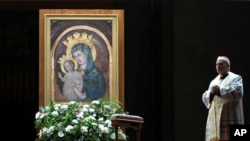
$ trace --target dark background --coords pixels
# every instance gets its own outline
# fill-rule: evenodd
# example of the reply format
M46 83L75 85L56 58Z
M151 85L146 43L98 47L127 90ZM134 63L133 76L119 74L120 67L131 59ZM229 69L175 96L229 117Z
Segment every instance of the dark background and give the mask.
M149 0L145 1L99 0L44 0L19 1L0 1L0 60L1 64L0 69L0 82L1 138L6 138L12 140L18 140L33 141L36 137L36 132L34 128L34 122L35 114L38 110L39 71L38 67L39 63L39 9L125 9L125 64L124 68L125 78L125 110L132 114L138 115L144 117L144 122L141 137L141 141L194 141L200 141L204 140L205 127L207 115L207 110L201 100L201 95L207 88L210 81L216 76L215 65L215 61L218 55L227 55L231 60L231 71L243 75L244 87L244 103L245 119L246 123L250 123L250 115L249 110L250 106L247 102L250 98L249 96L250 90L249 58L248 49L250 45L250 2L246 1L217 1L195 0L191 1L187 0ZM127 130L131 141L135 141L135 133L131 130Z

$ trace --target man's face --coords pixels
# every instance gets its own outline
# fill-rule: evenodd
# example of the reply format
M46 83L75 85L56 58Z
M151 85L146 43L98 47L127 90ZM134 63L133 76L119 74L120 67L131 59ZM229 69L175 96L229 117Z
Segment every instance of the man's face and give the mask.
M230 66L225 62L222 60L217 60L216 63L216 67L217 73L218 73L222 75L226 74L229 70Z

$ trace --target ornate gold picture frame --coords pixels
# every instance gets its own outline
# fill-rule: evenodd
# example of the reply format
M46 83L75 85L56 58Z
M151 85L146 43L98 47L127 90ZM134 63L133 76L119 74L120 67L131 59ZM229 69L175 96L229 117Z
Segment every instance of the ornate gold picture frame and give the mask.
M124 106L124 10L82 10L78 9L74 10L68 9L40 9L39 12L39 105L42 106L47 104L51 101L58 103L63 103L71 101L75 101L83 103L100 98L116 100L120 102Z

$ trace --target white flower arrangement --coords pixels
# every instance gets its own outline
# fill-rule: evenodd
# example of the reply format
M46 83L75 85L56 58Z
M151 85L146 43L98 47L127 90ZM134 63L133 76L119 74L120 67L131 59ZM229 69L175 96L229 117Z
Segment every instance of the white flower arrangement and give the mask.
M45 141L106 141L111 141L115 140L115 129L112 127L110 118L114 114L125 114L122 109L119 103L108 100L101 99L92 101L90 104L81 105L77 102L73 101L66 104L56 104L50 101L49 105L40 107L40 110L36 113L35 118L35 128L37 131L39 139ZM122 129L118 129L118 138L121 140L127 140L127 136Z

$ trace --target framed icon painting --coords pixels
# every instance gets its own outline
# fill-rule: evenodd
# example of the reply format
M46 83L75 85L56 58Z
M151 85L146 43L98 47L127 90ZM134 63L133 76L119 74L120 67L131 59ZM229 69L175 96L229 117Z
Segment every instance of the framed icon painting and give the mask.
M84 104L84 103L101 98L106 99L110 99L118 101L124 106L124 10L97 10L91 9L87 10L75 9L40 9L39 12L39 106L45 105L52 101L55 103L66 103L70 101L76 101Z

